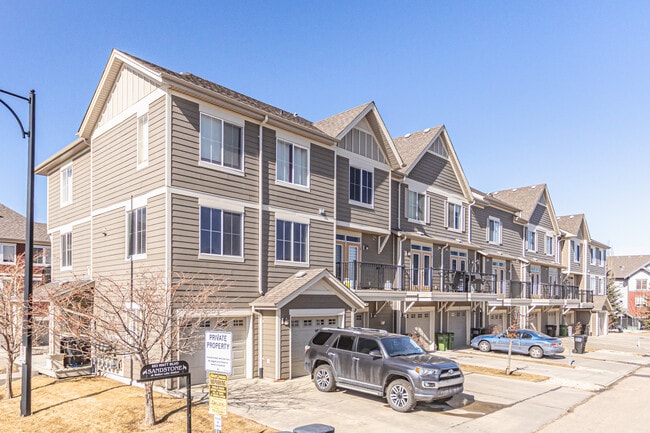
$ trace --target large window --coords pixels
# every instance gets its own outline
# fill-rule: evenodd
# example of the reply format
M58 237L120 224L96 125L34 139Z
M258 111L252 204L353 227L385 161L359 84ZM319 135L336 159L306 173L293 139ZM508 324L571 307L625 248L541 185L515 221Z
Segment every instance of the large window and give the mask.
M554 255L554 237L551 235L546 235L545 238L545 253L548 255Z
M308 224L304 224L290 221L276 220L276 261L300 262L307 263L308 231Z
M457 231L462 231L464 223L464 210L462 205L454 203L448 202L447 205L446 220L446 224L447 228Z
M61 233L61 268L70 268L72 265L72 232Z
M502 228L500 220L495 218L488 218L488 242L495 244L502 244Z
M241 170L243 165L242 128L219 119L202 113L200 121L200 150L201 160L207 162L225 167Z
M72 164L68 164L68 165L62 168L60 172L60 205L63 206L72 203L72 175L73 177L72 168Z
M536 232L534 228L527 228L527 250L533 252L537 251L536 234Z
M309 168L308 159L308 150L304 148L297 146L292 143L278 139L276 149L277 154L276 159L276 180L303 186L308 186L308 181Z
M138 166L145 165L148 161L149 154L148 147L148 114L145 114L137 118L137 162Z
M128 217L128 226L127 230L128 236L128 257L131 257L146 254L146 207L142 207L129 212Z
M36 265L49 265L51 262L51 252L49 247L39 246L35 246L33 250L34 251L33 256L33 263Z
M242 213L229 212L218 209L206 207L200 207L200 250L201 254L242 257L243 225L242 223L243 217Z
M2 263L7 264L11 264L15 263L16 253L16 244L0 244L0 255L2 258Z
M373 205L373 172L364 170L354 167L350 167L350 183L349 200L369 205Z
M408 212L407 215L409 219L424 222L426 219L426 195L419 193L415 191L408 190L407 201L407 208Z

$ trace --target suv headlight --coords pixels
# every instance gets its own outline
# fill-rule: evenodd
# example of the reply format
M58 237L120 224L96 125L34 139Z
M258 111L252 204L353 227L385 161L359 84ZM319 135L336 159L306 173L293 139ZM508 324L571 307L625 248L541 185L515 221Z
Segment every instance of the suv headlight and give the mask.
M421 376L435 376L439 375L440 371L441 370L431 368L415 367L415 372L419 374Z

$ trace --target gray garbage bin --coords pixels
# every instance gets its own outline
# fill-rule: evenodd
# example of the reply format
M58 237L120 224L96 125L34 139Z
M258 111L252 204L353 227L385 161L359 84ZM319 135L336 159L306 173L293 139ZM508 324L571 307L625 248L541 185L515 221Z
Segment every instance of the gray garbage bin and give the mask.
M334 427L322 424L311 424L294 428L293 433L334 433L335 431Z
M585 352L587 340L587 335L581 334L578 334L574 335L574 352L580 354L586 353Z

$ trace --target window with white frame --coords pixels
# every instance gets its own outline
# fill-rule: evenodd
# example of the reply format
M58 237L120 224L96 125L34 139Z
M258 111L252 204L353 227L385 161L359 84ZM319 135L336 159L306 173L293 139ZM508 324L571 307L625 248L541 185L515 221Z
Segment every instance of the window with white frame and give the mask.
M16 255L16 244L2 243L4 244L0 244L0 252L2 259L2 264L11 264L15 263Z
M63 206L72 203L72 185L73 173L72 162L64 167L60 171L60 205Z
M636 282L636 290L639 291L643 291L648 290L648 280L646 279L637 279Z
M308 224L298 223L298 222L279 220L276 220L276 260L279 261L307 263L308 234Z
M537 250L537 241L536 243L537 238L535 229L531 227L530 227L528 228L527 229L527 250L529 251L536 252Z
M576 262L580 262L580 246L579 242L574 241L570 241L572 242L573 256L573 261Z
M645 296L635 296L635 307L647 307L647 297Z
M33 254L33 263L36 265L49 265L51 262L51 252L50 247L40 246L35 246L33 249L34 253Z
M127 256L130 257L138 256L146 254L146 207L140 207L142 208L135 209L128 213L127 224L128 224L127 231L128 249Z
M146 165L148 161L149 155L148 140L149 136L148 131L148 114L146 113L138 117L137 122L137 165L140 166Z
M600 261L599 265L602 267L606 266L606 249L605 251L604 249L600 251Z
M456 231L463 231L464 225L464 207L460 204L451 202L447 202L446 205L447 209L445 215L445 224L448 229Z
M488 220L488 239L487 239L489 243L498 244L502 244L502 227L500 219L489 217Z
M554 250L555 250L554 246L555 242L555 238L551 235L546 234L545 239L545 253L550 256L554 255Z
M373 204L373 172L350 166L349 197L350 201L371 205Z
M206 207L200 207L200 253L210 255L242 257L243 245L243 214Z
M372 135L357 128L353 128L350 132L347 133L339 143L338 147L354 153L385 164L387 162L379 145Z
M597 254L598 250L595 248L590 246L589 248L590 256L590 264L592 265L596 265L597 261Z
M60 241L61 255L61 268L68 268L72 267L72 232L61 233Z
M427 206L426 205L426 194L416 192L409 189L407 196L407 217L411 220L424 222L426 219Z
M308 186L309 170L309 154L308 150L285 140L277 139L276 148L276 180L302 186Z
M435 154L443 158L448 158L448 155L443 141L441 137L439 136L430 147L430 150Z
M201 113L200 124L200 160L210 163L225 167L241 170L243 165L242 127L229 123L218 118Z

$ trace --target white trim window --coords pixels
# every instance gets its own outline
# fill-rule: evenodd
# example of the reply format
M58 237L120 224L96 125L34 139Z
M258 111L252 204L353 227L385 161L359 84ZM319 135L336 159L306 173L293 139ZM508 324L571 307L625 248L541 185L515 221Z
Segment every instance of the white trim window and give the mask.
M143 167L148 164L149 156L149 137L148 118L148 114L146 113L137 118L137 167Z
M645 296L635 296L635 307L639 308L640 307L647 307L647 297Z
M371 206L373 205L373 172L364 170L356 167L350 166L349 175L349 200L352 202L359 203Z
M50 265L51 261L51 251L50 247L40 246L34 246L33 251L33 264L38 265L45 266Z
M243 257L243 213L231 212L213 208L200 206L200 255L209 255L239 257Z
M502 244L502 225L500 219L492 217L488 217L488 232L487 241L490 243L499 245Z
M73 170L72 163L70 163L60 169L60 205L61 207L72 203L73 191L72 187L73 175Z
M0 244L0 255L2 258L2 264L15 264L16 258L16 244L2 243L4 244Z
M70 269L72 266L72 231L64 233L61 233L60 239L61 255L61 269Z
M573 261L577 263L581 262L580 261L580 246L579 242L573 241L572 239L571 243L573 252Z
M529 227L527 228L526 247L527 251L536 252L537 250L537 238L536 231L533 227Z
M464 230L464 208L462 204L451 202L446 202L445 225L449 230L461 232Z
M546 255L553 256L555 248L554 249L555 239L552 235L547 234L545 237L545 251Z
M238 170L243 170L243 137L242 139L243 128L207 114L201 113L200 118L200 157L201 161L220 166Z
M142 207L128 212L127 225L127 244L128 248L127 253L127 258L142 258L146 253L146 242L147 238L146 233L146 207Z
M307 224L290 221L278 220L276 222L276 261L306 263L308 262L308 241L309 225Z
M276 144L276 180L280 182L284 182L296 185L304 186L308 186L309 182L309 153L308 149L299 146L295 144L281 139L277 139Z
M425 193L419 193L415 191L408 189L406 198L407 202L407 218L412 221L424 222L428 220L428 198Z

